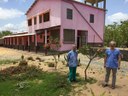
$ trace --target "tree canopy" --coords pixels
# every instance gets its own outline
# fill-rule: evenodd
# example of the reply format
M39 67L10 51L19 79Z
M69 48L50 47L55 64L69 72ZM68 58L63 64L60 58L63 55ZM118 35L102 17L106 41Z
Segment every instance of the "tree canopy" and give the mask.
M107 46L108 45L110 41L114 40L117 44L117 47L128 47L128 20L120 22L120 24L115 23L110 25L107 25L105 28L105 36L104 34L105 46Z
M4 36L11 35L13 33L10 31L1 31L0 34L0 38L2 38Z

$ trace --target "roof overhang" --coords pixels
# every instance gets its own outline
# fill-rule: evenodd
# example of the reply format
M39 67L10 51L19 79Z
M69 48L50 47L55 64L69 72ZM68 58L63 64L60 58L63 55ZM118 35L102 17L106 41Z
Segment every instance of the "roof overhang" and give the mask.
M13 35L5 36L2 38L9 38L14 37L18 37L31 36L36 34L34 33L27 33L29 34L25 34Z
M86 2L88 2L94 4L98 2L101 2L105 0L86 0Z
M28 10L25 14L26 16L32 8L38 1L39 0L35 0Z

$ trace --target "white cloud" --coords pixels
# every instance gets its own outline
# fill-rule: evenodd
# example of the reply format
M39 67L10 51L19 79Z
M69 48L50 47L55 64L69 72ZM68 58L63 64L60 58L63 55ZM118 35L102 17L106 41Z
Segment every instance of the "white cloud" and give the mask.
M21 11L16 9L11 9L1 8L0 6L0 19L5 20L6 19L10 19L22 16L23 15L25 14Z
M8 2L8 0L0 0L0 2Z
M0 31L3 31L8 30L14 32L20 32L27 31L27 22L25 21L22 22L18 24L15 24L9 23L1 27L0 26Z
M123 21L128 20L128 14L120 12L113 14L109 16L107 16L106 21L106 25L111 24L114 22L120 23L120 21Z
M128 2L128 0L125 0L125 2Z

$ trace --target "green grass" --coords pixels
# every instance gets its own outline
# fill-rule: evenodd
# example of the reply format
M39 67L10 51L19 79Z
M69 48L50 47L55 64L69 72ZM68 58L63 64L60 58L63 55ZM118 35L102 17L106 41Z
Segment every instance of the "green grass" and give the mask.
M47 73L49 72L42 72L41 70L37 70L33 68L30 68L30 71L29 69L24 73L19 74L15 74L4 76L0 74L0 78L5 78L0 80L0 96L58 96L62 95L63 96L67 96L68 93L71 92L71 84L68 83L65 75L63 75L57 72Z
M0 65L2 64L6 64L15 63L19 61L17 60L8 60L4 59L6 60L0 60Z

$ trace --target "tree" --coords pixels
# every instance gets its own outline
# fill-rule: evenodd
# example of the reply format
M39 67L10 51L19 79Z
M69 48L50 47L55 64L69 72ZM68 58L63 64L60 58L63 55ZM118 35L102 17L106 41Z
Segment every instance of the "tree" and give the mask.
M128 37L127 39L128 35L128 20L125 21L121 21L118 25L118 23L114 23L110 25L107 25L105 28L105 32L104 37L105 45L107 46L108 45L110 41L114 40L117 44L116 43L117 47L125 47L123 46L128 47Z
M87 80L87 71L93 59L97 57L102 51L102 49L94 49L93 47L86 45L84 46L79 49L79 53L83 53L82 54L87 56L89 60L89 61L84 71L85 75L85 80Z
M59 53L60 46L61 46L58 38L52 39L54 38L50 37L50 48L53 52L52 56L53 56L55 63L55 69L57 69L57 67L60 57L60 51Z
M2 38L4 36L11 35L13 33L10 31L1 31L0 34L0 38Z
M122 41L124 42L122 42L125 47L128 47L128 20L124 21L122 21L120 27L121 35L123 40Z

